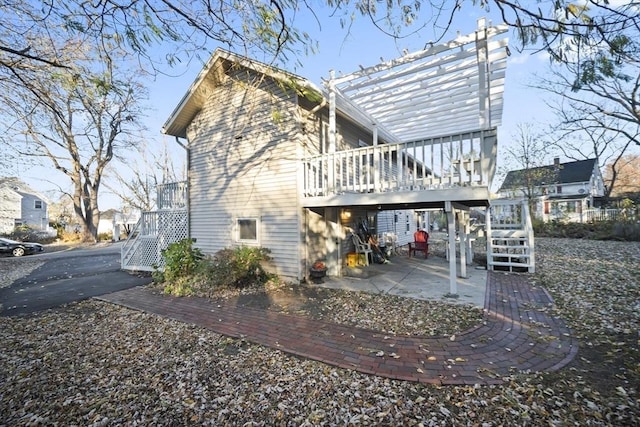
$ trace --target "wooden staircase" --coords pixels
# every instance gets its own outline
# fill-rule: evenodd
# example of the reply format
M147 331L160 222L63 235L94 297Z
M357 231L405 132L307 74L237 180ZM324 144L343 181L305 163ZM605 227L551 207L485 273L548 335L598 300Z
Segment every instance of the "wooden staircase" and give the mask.
M164 259L162 255L162 250L172 243L177 242L189 236L189 231L187 202L188 190L185 182L180 182L159 185L157 189L157 202L158 210L142 213L140 218L121 250L121 269L132 271L146 271L151 272L164 267Z
M487 231L487 263L488 269L496 271L523 272L535 273L535 258L534 235L528 204L526 200L492 200L486 225Z

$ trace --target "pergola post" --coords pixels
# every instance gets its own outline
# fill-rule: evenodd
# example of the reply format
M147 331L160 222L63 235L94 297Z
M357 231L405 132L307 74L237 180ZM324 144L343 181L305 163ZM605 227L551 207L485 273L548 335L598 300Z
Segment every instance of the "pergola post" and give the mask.
M374 191L380 191L380 176L381 172L380 167L380 153L378 149L377 150L378 144L378 129L376 124L374 122L373 127L373 148L374 146L373 155L373 163L374 161L373 168L374 177L373 179Z
M336 152L336 97L335 74L335 70L330 70L330 79L328 84L329 100L329 128L328 143L329 141L328 153L332 154ZM335 164L334 157L330 155L327 167L328 186L331 191L335 190L336 186L335 179Z

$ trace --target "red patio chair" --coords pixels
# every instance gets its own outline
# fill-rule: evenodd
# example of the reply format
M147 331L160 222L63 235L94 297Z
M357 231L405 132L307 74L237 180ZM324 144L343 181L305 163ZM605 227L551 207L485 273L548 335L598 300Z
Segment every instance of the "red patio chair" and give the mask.
M428 259L428 254L429 246L428 242L429 238L429 234L423 230L419 230L414 233L414 242L409 243L409 258L413 253L414 257L416 251L420 251L424 253L424 257Z

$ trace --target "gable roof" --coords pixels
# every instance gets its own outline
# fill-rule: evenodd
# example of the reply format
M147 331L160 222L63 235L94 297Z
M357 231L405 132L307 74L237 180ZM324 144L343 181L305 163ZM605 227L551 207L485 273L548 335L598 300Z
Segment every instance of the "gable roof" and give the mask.
M162 127L162 133L184 138L186 137L186 128L203 106L212 90L220 83L227 67L231 64L236 64L281 81L289 83L292 88L296 88L300 94L306 94L313 98L322 98L321 91L311 82L299 76L249 58L218 48L200 72L170 116Z
M162 127L162 132L169 135L186 138L186 129L193 119L202 108L212 90L220 83L228 66L234 64L244 67L285 83L290 87L296 89L299 95L304 96L316 101L319 105L327 102L327 98L321 89L315 86L311 81L292 73L282 70L270 65L218 48L200 72L168 119ZM371 131L375 120L357 106L340 94L337 94L336 99L338 113ZM396 138L382 126L378 126L377 130L382 139L389 142L398 142Z
M36 196L43 200L47 201L41 194L31 188L27 184L17 177L4 177L0 179L0 188L5 188L14 192L20 195L28 194Z
M424 50L406 54L402 57L360 70L352 74L331 78L324 82L327 89L323 92L307 79L264 63L220 49L216 50L162 128L163 133L185 138L187 127L203 106L212 90L221 80L229 64L237 64L283 82L297 90L299 94L324 105L332 92L336 97L336 112L371 132L375 128L382 140L391 143L418 141L436 137L493 128L501 124L508 46L508 38L495 38L509 31L506 25L487 27L484 20L480 18L477 31L444 44L425 46Z
M584 160L555 164L528 169L513 170L508 172L499 191L504 191L512 189L517 189L526 187L525 182L526 178L530 179L532 185L537 187L545 185L562 184L589 182L594 170L597 166L596 158Z

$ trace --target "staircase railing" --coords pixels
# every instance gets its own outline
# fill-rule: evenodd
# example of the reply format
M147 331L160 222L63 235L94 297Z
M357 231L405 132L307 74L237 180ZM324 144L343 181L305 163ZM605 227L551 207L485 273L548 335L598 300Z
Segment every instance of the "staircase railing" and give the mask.
M162 269L164 265L164 259L161 252L170 244L189 237L188 216L188 197L187 184L183 182L158 185L157 190L158 194L157 203L159 207L158 211L144 212L132 230L128 239L123 246L121 252L121 268L125 270L140 271L153 271L157 268Z
M492 200L487 221L487 264L489 269L526 272L535 273L535 249L533 228L527 200Z

